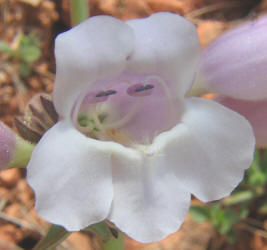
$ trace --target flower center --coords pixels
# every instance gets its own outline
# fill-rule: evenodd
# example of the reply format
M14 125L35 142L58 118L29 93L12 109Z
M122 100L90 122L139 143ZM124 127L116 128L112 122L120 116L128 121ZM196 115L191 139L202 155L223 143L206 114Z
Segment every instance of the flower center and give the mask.
M178 122L181 113L177 108L178 102L169 85L161 77L154 75L136 75L124 74L116 78L97 82L90 86L90 90L81 96L77 101L72 114L72 118L78 130L87 136L95 139L109 141L115 141L127 146L144 145L150 144L155 136L164 131L168 130Z

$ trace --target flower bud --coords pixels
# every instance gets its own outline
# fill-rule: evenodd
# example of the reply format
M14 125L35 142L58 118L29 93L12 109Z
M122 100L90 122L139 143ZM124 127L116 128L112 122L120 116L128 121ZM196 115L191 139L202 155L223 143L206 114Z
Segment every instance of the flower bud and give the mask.
M31 153L34 147L34 145L24 140L18 136L7 126L4 123L0 122L0 170L7 168L16 167L25 167L28 162L30 158Z
M262 148L267 148L267 100L261 101L248 101L235 99L219 95L217 96L216 96L214 100L235 111L244 116L249 121L253 128L255 137L256 137L256 143L257 147Z
M211 43L203 52L200 66L200 70L194 87L196 92L210 92L217 93L239 99L248 100L261 100L267 98L267 29L267 17L264 17L245 24L227 32Z
M266 131L267 123L267 100L259 101L251 101L236 99L229 97L221 95L215 94L206 94L201 97L213 100L235 111L245 117L250 123L253 129L254 134L256 139L256 146L259 148L267 148L267 129Z
M13 157L14 151L15 151L16 137L13 131L7 127L4 123L0 122L0 170L6 167L11 161Z

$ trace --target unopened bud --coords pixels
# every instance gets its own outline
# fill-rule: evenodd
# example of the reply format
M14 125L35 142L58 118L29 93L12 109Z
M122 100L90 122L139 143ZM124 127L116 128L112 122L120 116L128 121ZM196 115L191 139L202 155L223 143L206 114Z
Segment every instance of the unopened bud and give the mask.
M207 46L202 55L200 66L200 70L194 86L194 92L205 93L213 92L239 99L248 100L262 100L267 98L267 66L267 17L264 17L240 26L229 31L224 34Z
M256 140L256 143L257 147L262 148L267 148L267 100L259 101L248 101L235 99L219 95L214 97L214 100L235 111L247 118L253 128Z
M24 140L18 136L7 126L4 123L0 122L0 170L7 168L18 167L25 167L27 164L30 158L31 153L34 147L34 145Z

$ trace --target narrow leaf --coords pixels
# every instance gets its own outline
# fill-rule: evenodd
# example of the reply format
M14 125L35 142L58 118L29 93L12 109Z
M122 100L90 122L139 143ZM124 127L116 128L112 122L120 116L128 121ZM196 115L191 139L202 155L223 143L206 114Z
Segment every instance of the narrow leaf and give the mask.
M195 221L200 222L209 221L210 219L210 212L208 207L202 206L191 206L189 211L190 213L190 214Z
M233 194L230 196L226 198L222 201L223 204L227 206L235 205L240 203L249 201L250 200L254 197L254 193L250 190L245 190L247 191L236 192L238 193Z

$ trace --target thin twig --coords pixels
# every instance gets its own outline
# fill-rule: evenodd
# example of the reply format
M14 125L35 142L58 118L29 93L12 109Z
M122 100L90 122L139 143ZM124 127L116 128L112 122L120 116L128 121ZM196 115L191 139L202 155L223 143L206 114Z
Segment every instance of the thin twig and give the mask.
M210 5L204 7L193 11L186 15L185 17L189 19L193 19L198 18L198 17L208 13L213 12L224 9L234 8L238 7L242 5L244 5L244 3L240 2L221 2L223 3L218 3Z
M18 93L19 93L18 100L19 98L20 106L19 104L20 111L24 111L23 110L26 105L27 101L27 89L24 83L23 82L20 78L16 71L13 67L13 66L8 63L2 63L1 66L0 64L1 68L5 70L11 77L15 87L16 88Z
M0 202L0 211L4 211L3 210L5 207L7 202L6 199L2 198Z
M255 219L248 217L244 219L246 220L244 221L246 221L251 224L258 227L263 228L263 223Z
M254 234L255 233L264 238L267 239L267 231L256 228L245 223L241 223L243 222L239 223L239 225L242 229L246 230L246 231Z
M23 227L32 231L35 231L35 228L34 228L30 225L29 224L24 222L24 221L17 218L11 217L2 212L0 212L0 219L5 220L3 221L7 221L13 224L18 226Z

